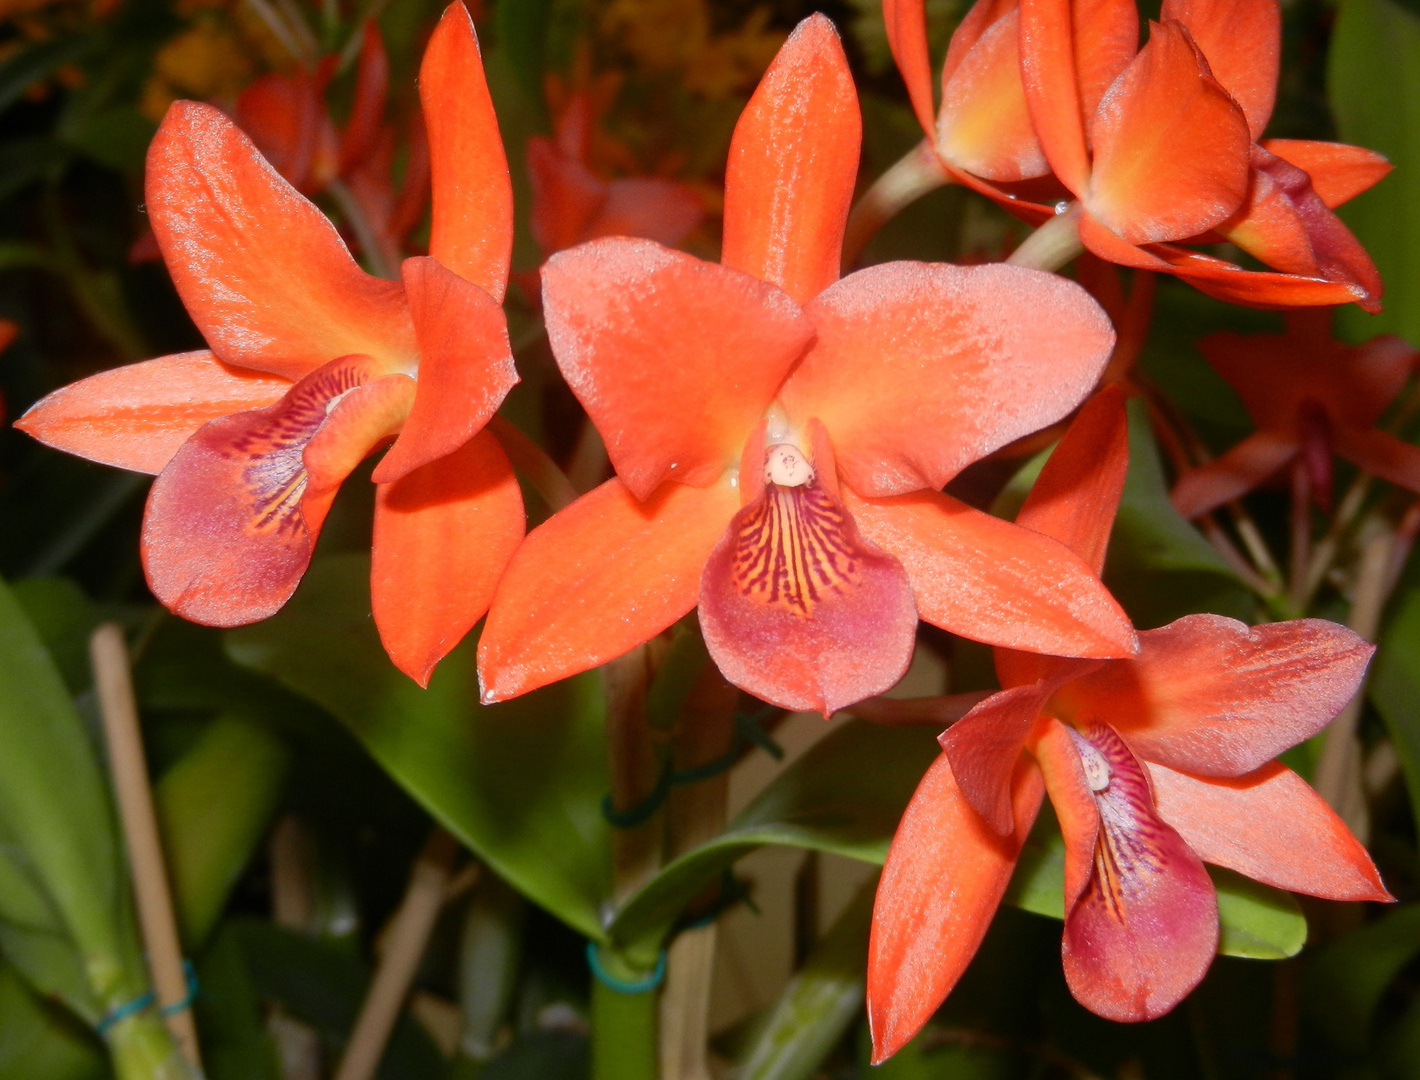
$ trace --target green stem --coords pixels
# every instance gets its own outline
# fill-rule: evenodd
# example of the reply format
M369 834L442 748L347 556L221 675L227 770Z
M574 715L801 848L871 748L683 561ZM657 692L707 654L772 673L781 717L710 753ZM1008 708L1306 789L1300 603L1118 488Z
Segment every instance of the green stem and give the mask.
M853 207L846 228L841 262L845 270L851 269L867 244L880 229L907 206L924 195L951 182L930 142L924 140L880 176Z
M198 1080L199 1076L178 1050L156 1009L149 1008L117 1023L106 1036L111 1053L116 1080Z
M1072 202L1064 210L1042 224L1004 261L1008 264L1055 272L1083 252L1084 248L1079 238L1078 229L1081 207L1078 202Z
M515 425L500 414L496 414L489 422L488 428L498 438L514 467L538 493L550 509L555 512L562 509L577 499L579 494L553 459L533 440Z
M591 1080L658 1080L657 1035L658 994L654 991L631 994L619 991L594 978L592 984L591 1015ZM603 965L616 977L634 981L644 978L647 973L627 968L623 971L615 954L603 949L600 954Z

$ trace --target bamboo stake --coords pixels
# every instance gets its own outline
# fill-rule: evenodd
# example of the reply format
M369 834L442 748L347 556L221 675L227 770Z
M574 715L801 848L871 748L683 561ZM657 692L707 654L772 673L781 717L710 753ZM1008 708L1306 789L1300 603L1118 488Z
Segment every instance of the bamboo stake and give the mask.
M141 931L157 999L167 1027L185 1058L200 1075L202 1066L191 1008L181 1007L187 1002L189 991L142 742L126 646L120 626L107 622L96 629L90 640L90 652L108 749L110 766L128 854Z
M440 912L449 896L452 864L457 853L457 841L445 831L437 828L413 867L406 893L383 936L386 944L336 1076L336 1080L369 1080L373 1077L406 998Z

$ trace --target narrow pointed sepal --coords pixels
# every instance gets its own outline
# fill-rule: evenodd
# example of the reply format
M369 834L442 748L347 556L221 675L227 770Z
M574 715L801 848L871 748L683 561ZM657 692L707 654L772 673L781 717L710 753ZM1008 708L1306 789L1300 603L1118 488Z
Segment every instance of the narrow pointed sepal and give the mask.
M889 689L905 672L913 653L917 614L907 573L895 558L863 539L843 504L825 485L813 480L797 487L766 483L758 496L738 512L706 563L700 590L700 622L709 652L730 682L786 709L821 711L826 717L840 708Z

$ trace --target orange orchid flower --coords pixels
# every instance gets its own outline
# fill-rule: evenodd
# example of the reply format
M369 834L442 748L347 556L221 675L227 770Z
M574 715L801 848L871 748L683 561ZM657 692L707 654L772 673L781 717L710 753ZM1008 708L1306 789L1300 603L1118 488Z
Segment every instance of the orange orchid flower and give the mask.
M940 737L944 750L919 785L893 839L876 898L869 957L868 1002L876 1062L887 1058L917 1033L962 975L998 907L1045 792L1054 804L1065 843L1063 964L1070 989L1079 1002L1108 1019L1137 1022L1167 1013L1203 977L1218 947L1217 895L1202 863L1226 867L1278 888L1341 900L1391 900L1365 850L1326 803L1300 777L1271 759L1324 727L1356 692L1374 647L1340 625L1309 619L1254 627L1206 613L1141 633L1137 657L1099 661L1059 659L997 649L997 669L1004 689L980 703ZM1128 445L1121 390L1110 387L1085 407L1049 461L1016 521L1056 538L1099 569L1124 481ZM858 707L869 716L923 704L880 701Z
M1378 311L1382 284L1368 254L1330 209L1377 182L1390 168L1382 156L1349 146L1301 141L1258 143L1273 108L1280 50L1280 11L1275 0L1165 0L1147 44L1135 53L1138 14L1133 0L1085 4L1064 0L1021 0L1021 58L1025 92L1038 137L1056 176L1080 200L1079 237L1087 250L1116 263L1175 274L1205 292L1230 301L1263 305L1318 305L1354 302ZM1279 272L1257 272L1178 246L1226 238Z
M704 200L691 187L658 177L629 177L607 182L596 176L586 164L593 114L589 94L575 91L557 119L555 137L533 136L527 142L527 162L532 185L531 226L534 238L546 255L589 240L614 235L642 237L673 247L698 226L705 214Z
M141 535L144 565L152 592L174 612L207 625L236 626L270 616L286 602L303 574L338 486L366 455L393 436L396 441L377 467L372 580L372 611L394 663L420 683L483 613L524 527L520 493L505 452L484 426L516 379L500 300L506 286L512 237L510 182L472 24L459 2L448 8L425 52L421 73L433 160L432 256L405 260L402 284L369 276L358 268L327 219L268 165L224 113L192 101L174 103L148 151L146 203L173 281L211 350L164 357L108 371L51 393L16 425L51 446L108 464L155 474Z
M1296 460L1307 470L1311 488L1323 509L1329 509L1333 452L1367 472L1420 494L1420 449L1374 426L1408 381L1420 353L1401 338L1382 334L1359 346L1349 346L1331 339L1331 309L1288 313L1286 334L1242 336L1227 331L1211 335L1197 343L1205 358L1241 396L1258 430L1215 460L1182 475L1171 494L1179 513L1193 519L1241 496Z
M828 19L816 15L798 25L765 75L733 134L727 176L723 264L708 263L645 240L605 238L553 256L542 271L549 340L565 377L601 433L618 475L531 531L502 580L481 639L479 665L485 701L502 700L608 661L656 635L697 606L709 651L732 682L784 707L829 712L891 686L909 664L918 618L981 640L1083 656L1127 656L1135 644L1125 616L1088 568L1059 543L975 511L938 490L961 469L990 451L1067 414L1097 380L1114 340L1105 316L1081 288L1056 276L1007 265L961 267L902 262L879 265L837 280L842 239L855 180L861 132L857 98L837 35Z

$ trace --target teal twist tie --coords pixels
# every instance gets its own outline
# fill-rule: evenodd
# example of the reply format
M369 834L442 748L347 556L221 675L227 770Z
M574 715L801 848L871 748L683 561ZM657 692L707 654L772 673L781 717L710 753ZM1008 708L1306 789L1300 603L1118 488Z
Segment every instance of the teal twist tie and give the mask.
M596 979L611 990L628 995L637 995L651 992L658 988L664 980L666 972L667 956L664 949L660 952L654 970L647 977L637 980L625 980L612 975L602 966L599 956L599 948L596 942L588 941L587 956L589 968Z
M156 1001L156 993L151 990L127 1002L109 1010L96 1026L96 1031L101 1037L122 1021L152 1006ZM179 1001L163 1007L160 1012L164 1018L170 1017L190 1008L197 997L199 987L195 969L189 960L183 960L183 967L186 980L187 994Z

